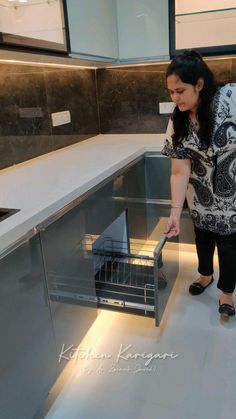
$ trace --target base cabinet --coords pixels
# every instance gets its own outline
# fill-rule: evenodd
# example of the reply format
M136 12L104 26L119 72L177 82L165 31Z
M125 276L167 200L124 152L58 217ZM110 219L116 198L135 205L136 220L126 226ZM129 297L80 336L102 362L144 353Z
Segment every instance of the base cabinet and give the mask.
M170 183L171 166L170 159L166 157L159 153L145 153L145 174L146 196L147 199L158 199L171 200Z
M38 228L39 233L0 260L0 279L1 289L0 324L3 341L0 350L0 419L32 419L67 361L65 356L59 363L60 354L69 347L76 349L98 315L98 308L117 310L138 314L155 318L155 325L159 324L178 272L178 239L173 239L163 247L158 246L161 235L164 231L169 211L169 192L166 181L168 160L153 157L139 159L109 180L92 191L84 198L62 210ZM96 250L94 246L95 242L100 245Z
M0 294L1 298L0 315L1 344L0 349L0 419L31 419L47 395L59 373L58 360L46 288L39 237L35 236L0 261Z
M85 235L86 231L85 214L80 205L69 211L42 231L40 234L42 244L45 270L49 298L55 335L58 356L67 348L71 346L75 349L78 345L96 318L97 314L95 299L95 293L93 267L93 263L91 259L86 257L86 250ZM66 363L66 357L62 358L59 366L62 370ZM85 295L90 303L85 305L83 299Z

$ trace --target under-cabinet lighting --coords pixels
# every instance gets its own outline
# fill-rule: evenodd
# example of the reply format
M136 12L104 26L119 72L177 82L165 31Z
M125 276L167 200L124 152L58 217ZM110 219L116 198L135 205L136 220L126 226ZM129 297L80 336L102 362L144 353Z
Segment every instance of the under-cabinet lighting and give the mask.
M170 60L168 60L163 61L158 61L138 63L133 63L125 64L121 63L116 65L112 65L106 66L103 68L108 69L118 68L135 67L148 66L161 64L169 64L170 62Z
M93 66L79 65L67 64L55 63L39 62L31 61L27 61L8 59L0 59L0 63L13 64L33 65L39 66L56 67L70 68L79 69L79 68L86 69L97 69L97 67Z
M119 68L119 69L123 68L134 67L139 67L146 66L144 67L156 65L168 64L171 62L171 58L170 60L163 60L149 61L140 63L132 62L134 63L125 64L121 62L120 64L112 65L107 65L102 68L104 69L114 69ZM203 57L205 61L222 60L226 60L236 58L236 53L235 55L215 56Z

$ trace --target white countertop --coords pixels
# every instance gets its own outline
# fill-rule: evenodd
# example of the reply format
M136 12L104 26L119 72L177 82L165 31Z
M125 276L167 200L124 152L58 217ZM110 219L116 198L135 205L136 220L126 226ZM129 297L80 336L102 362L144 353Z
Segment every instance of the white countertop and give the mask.
M0 208L16 208L21 210L0 223L0 254L34 227L52 215L57 211L126 165L146 151L161 151L165 134L108 134L96 136L81 142L11 167L0 171Z

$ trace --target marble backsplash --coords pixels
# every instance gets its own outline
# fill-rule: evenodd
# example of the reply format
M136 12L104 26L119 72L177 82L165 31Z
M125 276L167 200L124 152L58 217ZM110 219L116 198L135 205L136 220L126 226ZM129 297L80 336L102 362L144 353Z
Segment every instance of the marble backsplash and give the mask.
M66 69L30 66L28 65L0 64L0 169L4 168L74 143L96 135L99 131L95 71L88 69ZM51 113L64 111L69 109L71 116L71 123L54 127L52 126Z
M168 115L159 115L159 102L170 101L165 84L165 70L157 66L139 66L135 67L102 69L97 71L97 78L99 105L100 124L102 133L158 133L165 132L168 120Z
M171 101L166 87L165 72L167 64L153 64L144 66L132 66L120 68L98 69L97 76L100 123L101 133L162 133L166 131L169 116L165 115L159 114L159 102ZM224 59L206 60L209 66L215 74L216 81L221 82L236 81L236 59L228 58L230 59Z
M170 100L165 81L166 64L157 64L93 70L87 69L75 69L55 68L10 64L0 64L0 169L10 166L83 140L99 133L164 133L170 116L159 114L159 102ZM213 70L217 80L222 82L236 81L236 58L208 60L208 64ZM55 127L52 126L51 113L69 110L71 115L71 123Z

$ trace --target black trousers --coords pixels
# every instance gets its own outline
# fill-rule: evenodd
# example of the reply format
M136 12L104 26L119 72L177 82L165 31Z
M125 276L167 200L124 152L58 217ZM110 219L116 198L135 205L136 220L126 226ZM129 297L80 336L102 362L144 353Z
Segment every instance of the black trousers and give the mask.
M220 290L227 293L231 293L234 291L236 284L236 233L229 235L222 235L201 229L195 227L195 234L196 246L199 264L198 268L199 274L208 276L213 274L213 258L216 245L218 250L219 270L219 278L217 286Z

